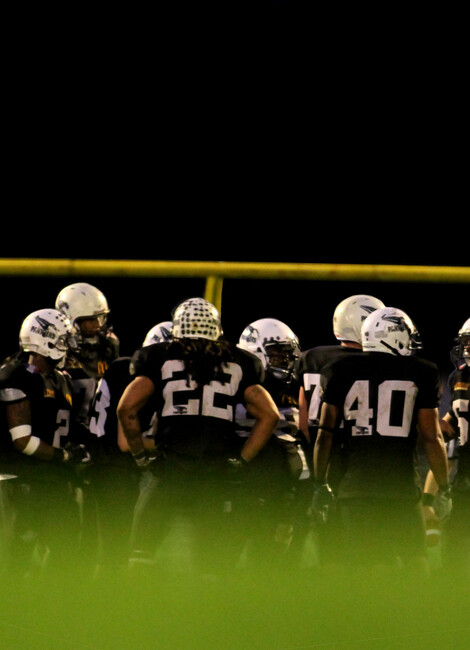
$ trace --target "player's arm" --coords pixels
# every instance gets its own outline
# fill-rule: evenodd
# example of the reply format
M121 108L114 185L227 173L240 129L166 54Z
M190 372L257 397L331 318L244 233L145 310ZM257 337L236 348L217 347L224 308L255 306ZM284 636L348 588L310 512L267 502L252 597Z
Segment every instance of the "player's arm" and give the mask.
M307 441L310 442L310 435L308 423L308 406L304 388L301 386L299 390L299 395L298 399L299 405L299 428L302 433Z
M457 434L457 430L455 426L455 417L450 413L452 412L447 412L440 420L440 425L442 433L449 438L454 438Z
M154 391L154 384L150 379L144 376L137 376L125 389L120 399L117 409L118 422L124 436L127 441L129 448L134 457L138 457L145 453L139 416L140 412Z
M446 449L441 430L439 420L439 416L437 408L423 408L418 411L418 434L421 442L431 471L437 484L438 488L446 490L449 486L449 473Z
M245 406L249 415L255 419L250 435L247 439L241 451L242 459L249 462L254 458L265 445L270 437L273 433L280 419L279 411L274 401L269 393L260 385L252 385L246 388L244 395Z
M46 461L63 460L64 451L60 449L56 449L42 440L34 434L32 429L31 406L29 399L24 399L14 402L6 404L6 414L8 427L15 449L21 453L28 456L33 456L38 459Z
M433 471L429 470L425 478L423 489L424 494L434 495L438 492L439 487L434 477Z
M315 442L313 455L314 471L314 476L316 483L321 484L326 483L328 478L328 470L334 432L337 422L339 414L339 410L337 406L327 403L323 403L321 411L320 420L317 437Z
M441 430L445 437L452 439L458 434L454 426L454 419L451 413L447 412L440 420L439 422ZM430 469L426 476L423 490L424 494L435 495L439 488L433 473ZM448 458L449 472L452 470L452 462Z
M121 423L118 420L117 429L117 440L120 451L127 453L131 451L129 444L122 427ZM142 435L142 439L144 447L147 451L151 451L155 450L155 441L154 437L155 433L155 425L152 425L152 434Z

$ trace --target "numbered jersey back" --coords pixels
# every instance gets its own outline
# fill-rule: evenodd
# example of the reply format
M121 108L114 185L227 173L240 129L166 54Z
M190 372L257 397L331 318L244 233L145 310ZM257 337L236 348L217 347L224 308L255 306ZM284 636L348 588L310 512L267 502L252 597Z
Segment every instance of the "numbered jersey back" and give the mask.
M344 357L360 353L360 349L348 347L337 345L318 346L305 351L301 356L299 364L299 373L301 384L304 390L308 409L308 423L310 428L311 440L315 439L317 428L319 421L323 390L328 378L331 367L335 362Z
M235 442L234 419L236 403L243 401L244 392L247 386L261 383L263 379L263 370L260 362L257 358L235 346L231 346L229 358L213 380L200 386L187 371L182 351L176 344L160 343L138 350L132 359L132 370L134 374L148 377L154 384L153 407L157 414L158 422L157 441L165 445L167 449L188 456L216 455L230 453L232 446Z
M339 407L344 421L344 433L349 455L347 471L341 485L341 496L353 497L370 496L408 497L417 494L419 482L416 459L417 415L420 408L437 408L439 401L440 378L437 366L417 357L395 357L387 353L365 353L342 359L332 366L331 376L325 389L324 400Z

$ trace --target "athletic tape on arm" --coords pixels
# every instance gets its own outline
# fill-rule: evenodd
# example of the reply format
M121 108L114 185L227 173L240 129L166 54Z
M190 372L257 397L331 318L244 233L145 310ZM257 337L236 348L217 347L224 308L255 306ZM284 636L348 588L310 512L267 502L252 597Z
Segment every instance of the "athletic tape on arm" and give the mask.
M24 425L20 425L13 427L9 430L13 441L14 441L20 438L30 436L31 434L31 426L27 424L22 424Z
M34 436L31 436L31 437L24 449L21 452L27 455L33 455L39 446L41 441L40 440L40 439Z

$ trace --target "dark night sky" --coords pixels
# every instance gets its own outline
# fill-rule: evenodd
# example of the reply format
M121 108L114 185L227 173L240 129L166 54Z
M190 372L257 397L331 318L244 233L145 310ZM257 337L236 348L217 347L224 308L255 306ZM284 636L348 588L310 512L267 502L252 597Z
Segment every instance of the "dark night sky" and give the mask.
M466 180L454 149L459 140L459 102L445 91L446 111L420 93L428 74L434 88L449 78L449 69L439 52L425 48L428 59L409 56L417 38L410 19L385 35L383 26L392 24L367 8L368 21L377 20L373 30L357 17L357 7L347 15L311 13L305 22L297 3L272 3L275 21L255 21L230 2L227 12L237 29L211 30L211 41L202 39L191 23L171 22L171 42L139 39L137 50L106 43L91 34L87 58L78 57L72 43L59 58L53 42L28 59L23 74L16 74L35 101L11 92L8 147L0 257L31 257L253 261L372 264L468 265L468 248L463 245L468 216L461 206ZM234 339L250 321L267 315L286 321L299 336L303 347L332 342L331 319L335 304L352 293L371 293L408 312L417 324L430 355L448 365L448 352L458 328L468 316L469 285L225 280L222 306L224 329ZM178 300L204 292L204 280L86 278L106 293L124 355L132 352L155 323L167 319ZM21 320L33 310L52 305L60 288L81 278L0 278L2 293L2 355L15 349ZM160 15L155 22L161 34L169 25ZM275 6L295 9L288 19ZM356 30L351 30L351 13L355 15Z

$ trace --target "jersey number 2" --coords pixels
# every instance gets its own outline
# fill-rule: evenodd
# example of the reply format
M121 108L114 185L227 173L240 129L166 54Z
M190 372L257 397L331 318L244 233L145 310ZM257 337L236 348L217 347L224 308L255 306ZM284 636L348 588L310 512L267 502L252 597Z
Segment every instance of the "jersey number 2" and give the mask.
M163 393L165 402L162 411L162 416L183 415L198 415L215 417L224 420L233 421L233 408L229 403L224 407L215 405L215 396L220 395L233 396L237 391L241 378L241 369L239 365L231 363L226 364L224 371L229 380L223 383L218 381L212 381L202 387L202 398L200 397L197 384L190 378L189 385L186 379L171 379L176 372L184 371L184 365L182 361L171 360L164 363L162 369L162 378L171 380L166 383ZM177 402L175 398L175 393L181 393ZM182 399L184 392L186 396Z

